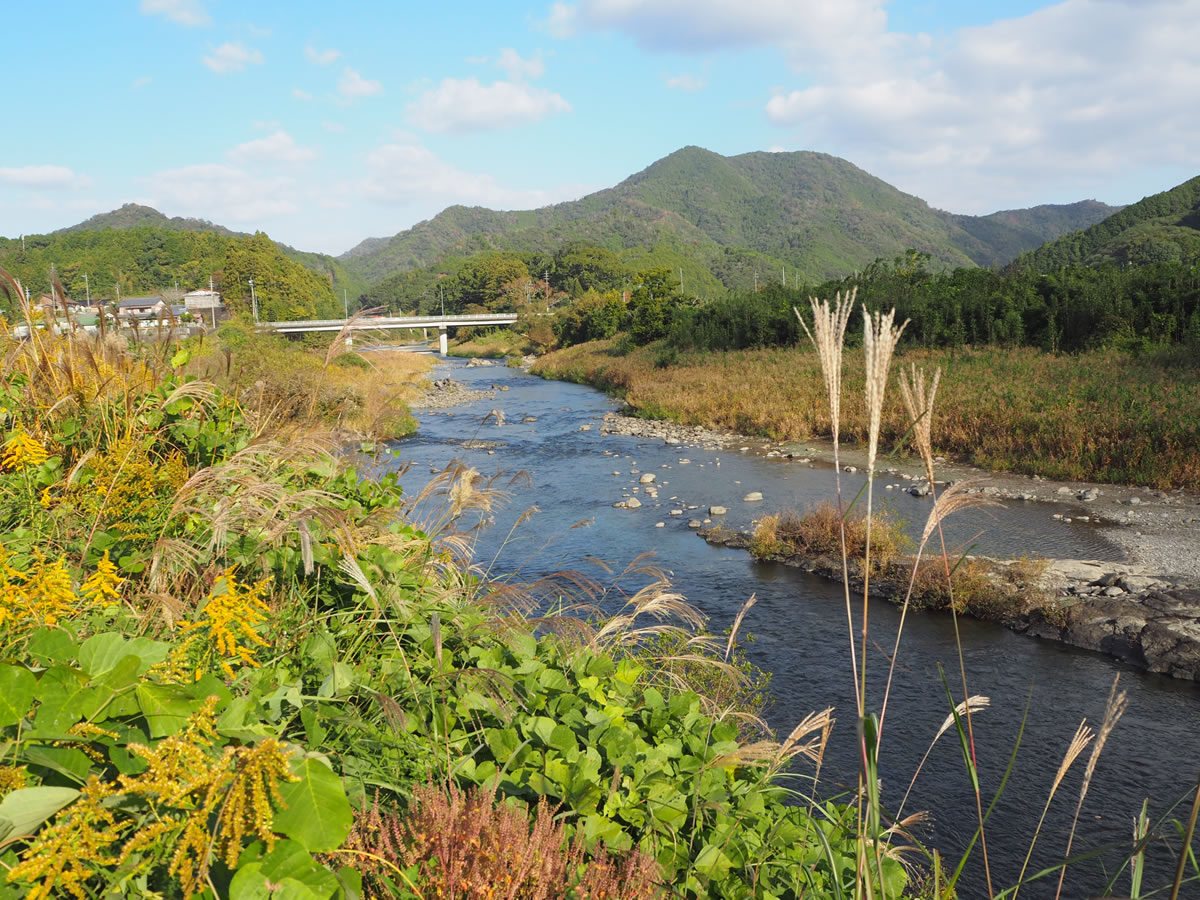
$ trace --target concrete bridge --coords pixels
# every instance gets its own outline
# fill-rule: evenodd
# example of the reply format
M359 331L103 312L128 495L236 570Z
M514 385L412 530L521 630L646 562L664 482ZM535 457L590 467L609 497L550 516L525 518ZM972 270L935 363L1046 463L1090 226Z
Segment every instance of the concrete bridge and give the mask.
M344 319L262 322L257 325L258 329L280 333L339 332L346 327L349 331L360 330L422 329L436 327L439 332L439 348L443 357L448 352L448 327L508 325L516 322L518 316L514 313L486 313L463 315L396 316L362 316ZM351 343L351 335L347 333L347 343Z

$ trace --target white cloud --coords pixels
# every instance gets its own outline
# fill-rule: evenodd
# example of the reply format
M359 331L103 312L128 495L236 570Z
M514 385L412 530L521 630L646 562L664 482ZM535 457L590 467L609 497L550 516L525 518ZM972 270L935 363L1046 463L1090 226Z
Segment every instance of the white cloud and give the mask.
M236 162L286 163L291 164L310 161L316 158L317 152L312 148L298 145L286 131L280 129L265 137L239 144L227 153L228 158Z
M524 59L512 48L504 48L497 61L497 66L503 70L511 80L520 80L524 78L536 79L544 74L545 68L540 50L529 59Z
M325 66L330 65L341 56L340 50L332 49L318 50L311 46L306 46L304 51L307 59L311 62L318 65Z
M961 30L943 45L895 35L882 36L871 67L826 65L817 84L772 96L764 108L771 123L791 129L804 145L836 153L940 207L979 213L1069 197L1095 183L1141 170L1200 167L1200 120L1193 113L1200 105L1200 0L1162 0L1153 4L1128 0L1068 0L1025 16Z
M293 88L291 92L292 96L297 99L303 101L310 101L314 98L312 94L299 88Z
M195 0L141 0L140 11L146 15L161 15L172 21L185 26L201 26L210 24L211 18L203 5Z
M131 88L138 89L149 85L153 80L151 76L143 76L138 78L131 83Z
M332 121L322 121L321 125L324 130L329 133L344 133L346 130L346 125Z
M199 164L161 171L145 179L149 204L161 209L181 210L181 214L202 217L215 221L243 223L257 223L266 218L297 212L295 183L285 176L262 177L233 166L218 164Z
M542 29L555 38L564 39L574 36L577 26L577 10L575 6L562 2L555 2L550 7L547 17L541 24Z
M202 57L204 64L213 71L219 74L225 74L242 70L248 65L261 65L265 61L262 53L256 49L248 48L240 42L226 42L212 51L211 55Z
M353 69L348 67L344 69L343 75L339 82L338 88L343 97L350 100L382 93L383 88L379 81L366 79Z
M858 36L879 33L887 26L883 0L756 0L750 4L742 0L582 0L574 4L553 2L543 26L556 37L568 37L583 29L620 31L647 49L686 52L707 52L723 49L776 45L798 52L844 53L859 43Z
M509 128L532 123L552 115L571 111L571 105L558 94L519 82L500 81L484 86L476 78L463 79L447 78L406 107L407 119L419 127L432 132L461 133Z
M453 203L486 206L499 209L519 209L534 208L579 197L590 189L581 185L565 185L550 189L523 190L504 187L491 175L464 171L440 159L413 136L397 133L394 142L378 147L366 156L366 174L359 186L362 194L373 201L390 206L410 206L436 210Z
M91 181L85 176L79 175L67 167L55 165L28 165L21 167L0 167L0 184L31 188L73 188L87 186Z
M693 92L698 91L707 86L707 82L703 78L687 73L683 73L679 75L667 78L666 83L667 87L688 92Z

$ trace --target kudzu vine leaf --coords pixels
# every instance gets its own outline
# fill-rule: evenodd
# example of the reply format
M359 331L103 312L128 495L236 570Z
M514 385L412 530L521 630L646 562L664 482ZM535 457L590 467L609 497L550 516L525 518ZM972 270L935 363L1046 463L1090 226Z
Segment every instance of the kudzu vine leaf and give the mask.
M338 848L348 833L352 824L353 815L340 778L326 765L314 758L304 758L294 762L291 769L301 780L281 785L280 790L285 807L275 816L275 829L296 841L310 852L327 852Z
M36 682L35 676L24 667L0 666L0 727L14 725L20 722L28 712L33 701Z
M73 788L45 786L16 789L0 800L0 844L13 837L33 834L43 822L76 799L80 792Z

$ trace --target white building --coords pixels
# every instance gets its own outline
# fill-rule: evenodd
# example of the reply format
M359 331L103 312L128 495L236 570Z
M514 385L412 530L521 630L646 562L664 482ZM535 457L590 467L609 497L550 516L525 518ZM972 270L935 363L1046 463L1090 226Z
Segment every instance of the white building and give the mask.
M184 294L184 304L188 312L194 313L212 310L218 310L222 308L220 292L208 289L199 289Z

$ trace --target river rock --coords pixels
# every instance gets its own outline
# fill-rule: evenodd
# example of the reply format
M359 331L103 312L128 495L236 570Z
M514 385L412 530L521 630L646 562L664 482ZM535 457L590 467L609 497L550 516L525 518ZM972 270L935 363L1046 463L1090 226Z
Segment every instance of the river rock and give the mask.
M702 522L698 519L693 519L688 522L688 527L692 529L698 529L702 526Z
M522 418L522 423L529 423L538 422L537 417L533 416L526 416Z
M725 515L728 511L726 507L717 505L709 506L709 515L714 516Z
M1092 488L1079 492L1077 495L1077 499L1084 502L1094 502L1099 496L1100 493L1097 489Z
M909 494L915 497L926 497L932 492L927 482L921 482L923 483L913 485L909 490Z
M753 491L746 494L743 499L744 502L759 502L763 500L763 496L761 492L757 491Z
M639 481L640 484L645 485L653 484L656 480L656 475L653 473L645 473L640 476Z
M590 424L579 425L577 430L583 432L590 431L593 425Z
M675 517L683 516L681 515L683 514L682 510L676 509L670 511L669 515Z
M636 509L641 507L642 503L635 497L629 497L625 502L625 507L631 509Z
M1095 598L1080 601L1068 609L1066 626L1062 629L1062 640L1072 645L1105 653L1151 671L1194 680L1200 677L1200 590L1194 589L1153 590L1145 594Z

